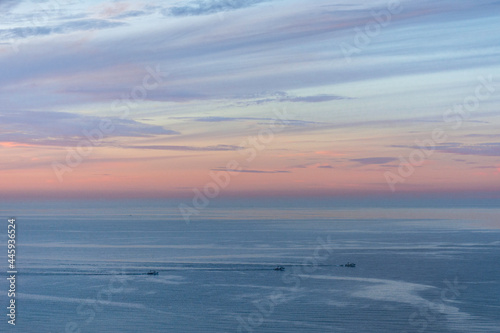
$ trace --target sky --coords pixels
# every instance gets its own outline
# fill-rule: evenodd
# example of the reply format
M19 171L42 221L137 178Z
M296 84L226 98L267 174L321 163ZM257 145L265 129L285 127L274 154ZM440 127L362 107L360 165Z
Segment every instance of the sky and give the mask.
M499 195L500 175L500 2L489 0L400 1L278 0L99 1L68 0L26 1L0 1L0 182L3 196L72 196L187 197L202 193L208 197L228 195L269 196L318 196L363 194L394 195L401 193L486 193Z

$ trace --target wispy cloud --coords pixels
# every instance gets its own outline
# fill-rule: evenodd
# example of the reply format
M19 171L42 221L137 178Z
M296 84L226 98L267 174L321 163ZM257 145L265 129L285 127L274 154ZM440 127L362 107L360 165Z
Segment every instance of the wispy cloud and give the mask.
M500 166L474 166L476 167L471 167L471 169L491 169L500 170Z
M467 134L469 135L465 135L465 137L484 138L500 138L500 134Z
M308 96L300 97L291 97L284 99L279 100L282 101L299 102L308 103L318 103L336 100L348 99L348 97L339 96L335 95L328 95L327 94L323 95Z
M311 163L309 164L303 164L291 166L290 169L297 169L295 168L302 169L314 168L323 169L333 169L335 168L331 165L326 163Z
M270 95L270 97L258 99L252 99L238 102L239 105L243 105L247 106L254 105L263 105L263 104L279 102L282 103L286 102L291 103L319 103L332 101L336 100L340 100L351 99L350 97L328 94L315 95L307 96L295 96L289 95L284 92L275 92ZM241 99L241 97L238 98Z
M485 143L471 144L455 143L451 143L440 145L435 147L436 150L444 153L448 153L462 155L467 155L490 156L500 156L500 143L495 142L493 143Z
M275 118L269 118L247 117L230 117L210 116L205 117L170 117L173 119L190 119L197 122L226 122L247 121L275 121ZM321 123L310 121L298 120L288 119L279 120L285 125L292 126L303 126L315 124L319 124Z
M142 10L133 10L131 11L127 11L118 15L114 16L113 15L113 19L121 19L132 18L146 15L151 14L147 12Z
M350 159L350 161L356 162L365 165L380 164L384 164L392 162L397 160L397 158L391 157L372 157L370 158L364 158L354 159Z
M286 173L290 173L290 171L286 170L254 170L250 169L234 170L228 170L225 168L214 168L213 171L226 171L244 173L249 173L268 174L273 174Z
M60 146L73 145L85 137L85 131L90 131L99 130L101 122L105 121L113 128L111 132L106 134L106 138L119 137L148 137L162 135L170 135L179 134L178 132L166 129L161 126L145 124L134 120L115 118L106 118L82 115L65 112L41 111L19 111L5 112L0 112L0 141L27 143L37 145L62 145Z
M5 13L6 12L7 12L19 4L22 1L16 0L3 0L1 1L0 2L0 10Z
M237 105L240 106L263 105L269 103L282 103L286 102L291 103L319 103L339 100L352 99L349 97L330 94L325 94L305 96L298 96L290 95L284 92L279 91L277 92L257 94L248 95L220 96L210 96L205 94L181 91L170 92L169 98L173 100L210 100L223 98L228 101L236 101ZM263 97L265 98L258 98Z
M230 11L248 7L253 6L260 3L272 1L270 0L204 0L199 0L197 1L192 1L183 6L177 6L169 8L164 10L164 14L168 15L177 16L186 16L205 15L217 13L219 12Z
M111 16L112 19L118 19L116 20L124 19L135 18L143 16L155 14L156 13L162 9L161 5L159 4L152 5L150 4L144 6L138 4L136 9L129 9L127 6L127 9L122 11L122 12L112 15Z
M58 25L48 26L41 26L19 27L8 29L0 29L0 39L11 39L9 38L18 39L36 36L42 36L54 34L65 34L77 31L85 31L103 29L112 28L126 25L126 23L106 20L94 19L84 19L80 20L76 20L63 23Z
M274 121L273 110L287 107L286 125L267 145L257 141L259 164L240 172L284 179L276 186L289 189L288 169L300 175L299 191L318 183L325 187L363 188L381 180L370 170L398 167L397 154L386 153L391 144L415 145L415 139L427 139L434 128L448 129L454 124L443 121L443 113L474 94L478 76L497 76L500 64L498 37L490 32L498 30L498 2L487 0L402 1L403 11L378 27L373 14L387 10L387 1L303 0L181 0L158 2L141 2L97 0L89 2L71 1L59 2L2 0L0 4L0 63L3 72L0 78L0 142L2 154L11 158L20 153L28 159L7 164L21 166L45 153L46 161L63 158L67 147L75 147L84 136L82 131L95 129L106 116L115 128L103 141L100 149L88 161L110 151L109 158L129 157L140 159L146 155L180 155L187 160L171 165L177 171L191 162L186 156L195 156L198 170L225 164L219 158L232 152L254 147L252 143L236 146L247 138L267 139L259 131ZM416 173L411 181L420 186L439 178L437 170L450 167L453 158L468 155L467 160L455 166L470 175L472 166L492 165L485 156L500 156L495 127L498 122L498 88L488 101L482 100L477 110L464 120L464 128L448 135L460 143L436 145L441 158L432 159L427 178ZM147 161L143 170L130 171L139 182L157 185L151 178L161 162ZM112 102L121 98L131 107L128 119L121 119ZM162 73L168 73L157 87L146 68L161 68ZM176 186L185 185L176 172L166 173L163 180ZM353 46L352 64L348 64L341 48L342 42ZM93 165L103 167L91 173L113 173L102 160ZM470 180L450 172L457 184L470 185ZM375 28L365 42L360 33ZM122 172L130 172L125 166L137 162L124 160ZM144 93L144 81L155 88ZM44 19L32 24L35 14ZM254 184L234 184L249 188ZM494 186L479 179L483 186Z
M490 156L500 156L500 143L496 142L490 143L484 143L470 144L455 142L452 142L443 144L429 147L429 148L439 152L452 154L463 155ZM421 147L408 145L394 145L390 147L402 148L417 149L422 149ZM495 137L495 135L491 136L486 134L486 137ZM465 161L463 160L458 160L454 159L457 161Z
M202 146L195 146L159 145L128 145L120 146L121 148L136 149L165 150L182 151L196 151L200 152L207 151L235 151L244 149L243 147L231 145Z
M0 161L0 170L19 170L41 168L50 169L54 160L53 156L47 156L34 159L32 158L18 156L14 158L5 158ZM197 156L195 155L187 155L183 154L178 156L150 156L130 157L122 158L118 157L102 158L89 157L89 158L85 160L85 164L93 164L98 165L114 163L120 164L152 162L157 161L165 161L177 159L182 159Z

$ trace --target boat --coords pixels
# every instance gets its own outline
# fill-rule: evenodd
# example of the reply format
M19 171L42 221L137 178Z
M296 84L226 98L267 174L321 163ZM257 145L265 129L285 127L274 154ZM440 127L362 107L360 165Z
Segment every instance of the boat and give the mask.
M160 273L158 271L151 270L145 274L149 275L157 275Z
M345 264L344 267L356 267L356 264L355 263L351 263L349 262Z
M276 271L283 271L286 269L282 266L279 265L275 268L273 269Z

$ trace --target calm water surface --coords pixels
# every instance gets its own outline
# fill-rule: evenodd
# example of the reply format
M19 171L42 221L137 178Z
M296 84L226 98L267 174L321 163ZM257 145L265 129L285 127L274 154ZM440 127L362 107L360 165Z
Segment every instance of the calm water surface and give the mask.
M160 204L89 204L25 205L21 211L17 208L18 234L17 326L11 328L4 313L0 331L36 332L354 332L500 332L500 210L492 208L437 209L310 207L244 207L231 206L208 209L186 225L175 206L167 207ZM2 309L8 305L6 279L1 279ZM1 206L6 220L14 208ZM356 268L341 267L348 262L356 262ZM157 276L145 275L151 269L160 272ZM285 266L285 271L272 270L277 265ZM6 257L0 266L5 275ZM6 232L1 235L2 244L6 244Z

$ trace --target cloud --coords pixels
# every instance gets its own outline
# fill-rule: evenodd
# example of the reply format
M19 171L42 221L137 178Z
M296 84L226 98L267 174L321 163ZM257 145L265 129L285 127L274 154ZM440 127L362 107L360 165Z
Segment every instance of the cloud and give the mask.
M213 14L215 13L235 10L253 6L257 4L270 1L271 0L200 0L196 1L192 1L184 6L180 6L172 7L163 11L164 15L181 16L192 16Z
M146 5L139 9L131 10L126 10L120 13L115 14L112 18L113 19L123 19L132 18L149 15L156 13L157 11L162 9L161 6L156 5L152 5L148 4L150 5Z
M15 39L26 38L34 36L41 36L55 34L65 34L78 31L83 31L105 29L126 25L127 23L96 19L85 19L72 21L52 26L41 26L19 27L7 29L0 29L0 39L9 39L13 38Z
M72 146L86 138L85 133L99 130L102 122L108 122L113 128L111 133L107 133L106 138L117 137L148 137L162 135L170 135L179 134L178 132L166 129L161 126L146 124L132 120L116 118L105 118L93 116L80 115L66 112L40 111L16 111L14 112L0 112L0 141L11 142L26 143L36 145L67 146Z
M13 8L17 6L17 5L22 2L19 0L1 0L0 3L0 9L2 12L2 14L4 14L9 11Z
M467 135L464 136L466 137L485 138L500 138L500 134L469 134Z
M142 16L149 14L148 12L140 10L134 10L132 11L128 11L118 15L114 16L113 19L123 19Z
M269 174L288 173L290 173L290 171L286 170L253 170L249 169L237 170L229 170L225 168L216 168L211 170L216 171L228 171L232 172L249 173Z
M484 143L472 144L454 143L450 143L434 147L439 152L463 155L491 156L500 156L500 143L496 142L492 143Z
M338 100L351 99L350 97L328 94L324 94L308 96L291 96L284 92L273 92L270 97L266 98L259 99L241 102L238 104L248 106L253 105L260 105L273 102L278 102L285 103L283 102L302 103L317 103L326 102L334 100Z
M239 15L237 20L226 20L223 25L213 24L203 17L195 18L187 24L174 20L152 16L150 25L158 28L152 29L146 24L139 23L113 30L113 34L98 33L99 38L84 41L81 49L71 48L67 40L56 40L54 44L36 45L36 52L22 54L20 59L5 59L10 64L9 72L16 72L15 80L28 71L30 75L27 80L40 76L52 78L62 73L84 73L97 75L112 66L129 66L160 63L179 72L182 79L170 80L168 89L158 90L158 95L165 95L170 91L193 91L194 95L203 93L213 98L218 98L222 95L249 94L256 91L270 89L287 91L295 89L368 80L379 77L383 77L448 69L453 64L462 64L468 68L471 62L498 62L498 56L478 54L483 49L472 45L466 49L476 50L477 55L463 54L463 41L452 45L461 48L450 49L450 45L437 40L433 48L423 48L398 35L399 24L387 26L387 43L374 43L360 54L370 56L377 51L377 62L360 60L356 67L344 66L343 55L337 46L344 35L352 43L352 28L360 25L359 15L363 14L365 21L371 18L370 7L379 7L380 3L354 5L358 9L364 7L364 11L341 10L342 15L333 15L322 10L326 1L315 2L305 1L288 4L283 1L276 1L276 11L270 11L262 5L262 15ZM240 8L258 4L264 0L207 0L193 1L174 7L182 14L197 15L215 10ZM95 23L74 27L71 22L61 31L97 27L104 29L110 25L124 23L90 18L82 21ZM314 103L339 98L318 95L290 97L289 102ZM403 32L411 31L413 40L422 40L435 25L422 23L424 31L412 20L416 27ZM434 8L425 3L408 4L407 11L421 12L423 16ZM96 87L95 81L85 80L75 74L71 79L78 79L78 87L91 89ZM37 33L51 33L51 29L57 29L53 22L61 18L55 16L50 25L42 26ZM430 52L442 66L429 65L433 60L423 57ZM442 62L443 55L436 51L449 52L452 61ZM482 40L491 35L478 29L477 34ZM383 57L394 50L400 50L397 57ZM337 9L346 5L334 0L331 5ZM139 15L140 9L119 14ZM116 85L122 84L123 80L115 79ZM263 103L277 99L262 99ZM478 9L485 1L478 1ZM0 81L11 79L8 75ZM56 46L61 49L53 53ZM422 56L422 61L414 59Z
M115 136L151 136L179 134L174 131L148 124L160 124L167 116L214 115L209 117L198 117L181 125L193 135L188 143L176 141L120 142L141 145L125 151L127 155L142 154L139 149L151 149L149 153L162 155L161 150L201 152L238 150L242 148L218 143L239 143L242 135L256 128L256 122L272 122L272 103L286 103L301 115L302 120L290 120L275 149L284 148L288 142L311 140L288 147L291 153L313 152L329 147L343 152L357 144L357 155L343 156L349 158L385 154L382 146L400 141L403 133L431 128L430 122L443 124L442 114L455 96L463 98L466 87L474 88L476 75L461 75L465 73L487 73L500 62L493 32L495 25L491 2L458 0L439 3L405 1L404 13L395 17L371 43L352 56L353 65L348 65L338 43L345 42L353 45L356 27L364 28L367 22L374 22L371 12L386 6L386 2L311 1L271 2L248 0L185 0L165 3L161 6L176 6L164 12L181 18L158 15L143 16L149 11L137 3L132 3L121 12L114 11L104 18L98 15L103 3L63 8L33 32L38 38L26 38L16 55L7 47L2 47L0 55L3 65L0 96L3 110L60 110L62 105L68 105L75 110L87 110L96 106L116 117L109 106L111 101L139 86L147 73L144 67L158 65L172 74L134 110L134 121L116 120ZM18 123L0 118L0 139L25 143L63 146L77 143L84 128L93 129L102 118L73 117L47 114L38 117L25 112ZM32 6L28 4L11 14L25 14L22 20L9 14L1 28L0 34L20 27L29 17ZM348 161L354 166L388 162L371 158ZM330 174L332 166L311 166L319 173ZM286 163L305 164L311 161L301 155ZM474 155L479 152L492 154L495 147L475 148ZM231 11L222 22L210 14ZM486 131L496 133L490 126L475 126L479 133ZM443 147L443 149L465 152L471 147ZM481 105L481 109L495 110L493 102ZM324 156L323 160L340 167L345 166ZM336 148L317 140L335 140ZM68 14L85 13L85 17L69 18ZM319 131L317 136L301 135L308 131ZM235 108L252 104L257 105L242 111ZM463 6L473 9L474 21ZM15 32L19 35L29 35L29 30ZM474 142L496 142L492 138ZM94 30L91 34L73 32ZM128 25L115 20L127 19ZM46 39L46 34L59 34ZM326 121L318 123L305 120ZM138 120L144 117L152 121Z
M316 103L329 101L336 100L349 99L346 97L334 95L317 95L315 96L295 97L291 97L284 99L280 100L282 101L299 102L312 103Z
M391 157L373 157L369 158L351 159L349 160L355 162L365 165L380 164L384 164L389 163L393 161L397 160L397 158Z
M439 145L432 147L428 148L439 152L452 154L463 155L490 156L500 156L500 143L498 142L489 143L467 144L455 142L448 143ZM391 147L401 148L418 149L423 149L418 146L392 145ZM486 137L494 137L494 135L486 135ZM465 161L463 160L457 160L460 161Z
M48 156L37 158L37 160L27 157L23 157L22 154L14 157L4 157L0 162L0 170L18 170L40 168L40 167L51 168L54 158L53 156ZM105 164L114 163L135 163L139 162L142 163L152 161L158 161L176 159L182 159L187 157L191 157L196 155L180 155L178 156L151 156L129 157L124 158L114 157L100 158L90 157L85 160L86 164L98 164L107 163Z
M192 118L186 117L175 117L178 119L193 119L194 121L201 122L223 122L236 121L247 120L251 119L254 120L262 120L263 118L240 117L225 117L209 116L207 117Z
M227 100L236 100L238 106L262 105L267 103L278 102L283 103L287 102L298 103L318 103L339 100L352 99L349 97L330 94L325 94L306 96L297 96L289 95L284 92L275 92L260 94L225 96L211 96L204 94L185 91L170 91L168 97L169 99L176 100L207 100L221 97ZM258 98L263 96L267 96L264 98Z
M334 167L328 164L324 163L311 163L309 164L304 164L291 166L290 169L296 169L294 168L304 169L310 168L329 169L334 169Z
M101 30L87 40L84 35L78 48L71 45L74 39L61 37L47 44L35 43L36 39L26 41L26 46L36 46L36 52L21 53L18 58L4 59L9 66L0 83L4 87L24 79L28 84L38 78L61 86L57 93L68 86L91 93L77 95L79 99L94 102L102 96L102 88L94 79L101 74L106 88L113 87L113 94L122 87L129 90L135 79L128 79L124 69L159 63L174 74L169 79L168 85L148 94L148 98L159 100L193 100L207 98L214 100L227 96L249 95L258 91L286 91L368 80L375 78L445 69L449 62L441 66L428 66L433 60L418 61L413 58L429 52L429 48L412 49L405 38L399 38L398 31L389 30L400 26L391 25L387 31L388 42L373 44L359 55L371 56L373 52L380 52L377 63L364 61L362 56L355 68L344 65L343 55L337 45L346 35L352 44L352 28L361 24L358 16L363 13L341 9L345 16L330 14L322 10L326 1L287 4L283 1L275 1L276 11L270 11L264 5L256 8L262 11L262 15L247 15L239 10L236 20L226 20L223 25L215 24L205 17L192 17L188 25L184 20L167 19L153 15L147 19L151 21L145 24L131 20L130 25L116 28L110 33ZM172 8L183 8L186 14L222 7L229 9L259 3L254 1L219 0L215 1L193 1ZM264 103L279 101L287 101L293 103L318 103L337 100L339 96L332 95L265 97L252 103ZM380 47L387 47L405 52L409 46L415 54L411 56L384 57L385 52L394 54ZM31 108L30 99L17 97L15 102L26 108ZM414 34L413 39L419 40L428 30L408 29ZM121 75L102 75L111 71L114 65L122 71ZM371 18L369 8L377 5L365 4L365 19ZM463 53L446 49L456 61ZM136 8L132 11L117 14L138 15L143 8ZM176 97L168 94L189 91L189 96ZM60 17L55 17L45 29L52 29ZM16 89L14 95L27 95L26 89ZM411 10L416 6L421 6L423 14L428 4L412 5ZM246 99L232 98L240 103L251 103ZM346 6L335 1L331 4L336 8ZM467 55L466 60L481 58ZM440 63L444 55L437 53ZM117 24L124 22L100 20ZM50 98L49 102L61 100L57 98ZM34 92L39 93L42 88L36 88ZM60 97L51 92L50 97ZM52 52L57 45L59 52ZM488 34L480 34L483 39ZM354 90L352 94L361 95ZM53 105L42 105L47 108Z
M198 122L225 122L246 121L276 121L279 119L273 118L246 117L228 117L210 116L205 117L170 117L173 119L191 119ZM319 124L318 122L299 120L280 119L278 121L284 125L295 126L303 126L315 124Z
M500 167L494 166L475 166L477 167L472 167L472 169L500 169Z
M140 145L136 146L121 146L121 148L136 149L140 149L163 150L186 151L235 151L244 149L243 147L231 145L226 145L206 146L202 147L190 146L163 145L162 145Z

